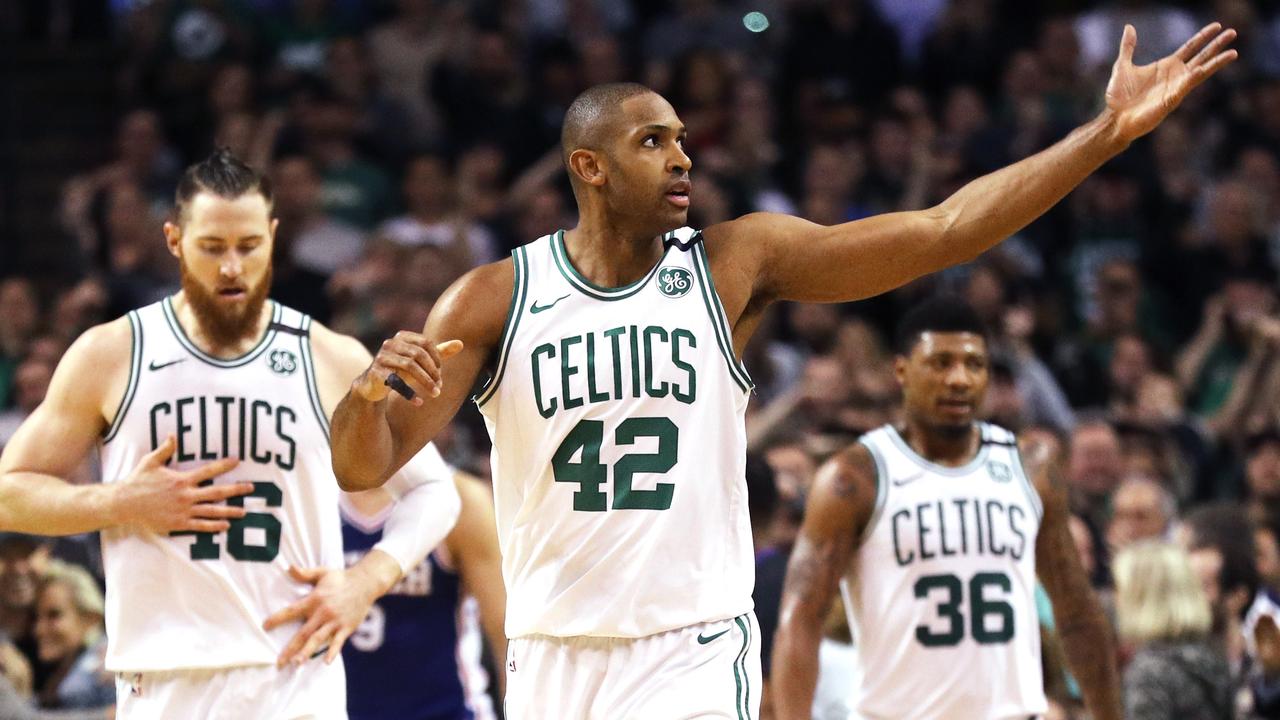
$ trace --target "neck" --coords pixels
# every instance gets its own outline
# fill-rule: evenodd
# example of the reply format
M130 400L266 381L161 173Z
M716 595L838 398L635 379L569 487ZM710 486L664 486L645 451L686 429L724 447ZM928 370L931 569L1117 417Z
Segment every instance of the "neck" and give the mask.
M272 308L270 302L264 302L251 330L233 342L226 344L217 343L207 335L200 323L198 318L186 298L185 291L180 291L173 299L173 307L179 323L189 339L202 351L215 358L224 359L232 359L243 355L254 347L266 332L272 313Z
M969 462L977 452L980 435L976 424L970 424L964 431L954 433L938 431L913 418L908 418L902 433L909 446L922 457L931 462L948 467L959 467Z
M564 233L564 244L571 263L578 272L593 283L605 287L620 287L639 280L659 261L663 251L661 237L631 228L622 223L608 221L602 217L595 219L584 214L577 227Z

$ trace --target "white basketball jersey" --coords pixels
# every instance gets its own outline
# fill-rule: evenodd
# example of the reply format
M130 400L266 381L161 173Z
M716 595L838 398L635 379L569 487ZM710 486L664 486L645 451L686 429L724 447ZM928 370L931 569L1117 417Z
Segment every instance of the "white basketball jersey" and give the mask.
M241 463L214 483L253 481L254 493L227 502L244 506L249 513L222 533L151 534L119 528L102 531L106 587L107 668L114 671L156 671L187 668L212 668L271 663L298 628L291 624L268 633L261 628L264 619L306 595L309 588L288 578L288 567L343 567L337 484L331 469L327 424L316 385L309 338L310 318L273 302L272 322L259 344L238 359L222 360L203 353L182 331L169 298L128 314L133 333L133 355L128 387L116 417L101 445L104 482L124 481L144 455L173 433L178 443L169 467L186 470L222 457L238 457Z
M863 673L854 718L982 719L1027 718L1047 712L1042 683L1039 627L1034 597L1036 582L1035 547L1043 507L1021 464L1012 432L982 422L982 445L973 460L961 467L947 467L928 462L911 449L895 428L886 425L860 438L874 457L878 476L877 506L857 555L850 597L852 627Z
M507 635L639 637L699 623L736 617L751 609L754 566L745 482L745 409L752 384L733 353L732 336L711 278L701 236L687 227L664 237L665 253L648 274L628 286L612 289L595 286L573 269L560 231L515 250L515 288L494 377L476 399L491 435L496 512L509 603Z

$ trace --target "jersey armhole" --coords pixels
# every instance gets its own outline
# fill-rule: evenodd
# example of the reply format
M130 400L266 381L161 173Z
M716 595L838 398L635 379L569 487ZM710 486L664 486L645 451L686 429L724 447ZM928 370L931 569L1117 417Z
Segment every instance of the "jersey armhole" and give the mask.
M319 391L315 363L312 348L312 336L310 332L312 319L309 315L302 315L299 330L299 345L309 401L316 419L325 437L326 442L330 442L330 429L328 419L324 411Z
M874 529L879 522L887 501L889 485L886 461L873 443L869 442L864 437L857 441L868 450L873 460L876 474L876 494L873 512L861 534L859 542L864 543L869 539Z
M113 419L106 432L102 441L104 445L112 441L117 434L132 403L140 380L141 365L143 354L143 340L142 325L136 310L128 312L127 316L131 330L131 349L130 370L127 385Z
M504 375L511 346L519 324L527 294L528 276L526 246L521 246L512 251L514 275L511 301L500 339L498 361L490 378L473 399L477 406L481 407L492 398Z
M754 390L754 384L741 361L735 356L732 339L732 331L712 279L709 262L700 232L687 243L675 245L683 251L692 246L693 265L698 276L701 294L715 331L717 342L729 369L730 376L745 394Z
M1043 521L1043 503L1034 485L1025 470L1020 451L1015 440L1011 449L1014 457L1015 472L1032 507L1036 513L1039 521Z

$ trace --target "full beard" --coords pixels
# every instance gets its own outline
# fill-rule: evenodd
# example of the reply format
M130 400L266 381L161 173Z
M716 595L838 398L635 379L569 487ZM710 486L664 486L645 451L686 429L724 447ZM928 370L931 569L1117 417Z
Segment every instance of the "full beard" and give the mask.
M180 262L181 284L186 299L194 314L202 334L215 346L231 346L241 341L253 332L269 292L273 270L268 266L266 274L257 285L248 289L246 301L240 310L227 307L220 302L216 293L208 291L189 273L185 263Z

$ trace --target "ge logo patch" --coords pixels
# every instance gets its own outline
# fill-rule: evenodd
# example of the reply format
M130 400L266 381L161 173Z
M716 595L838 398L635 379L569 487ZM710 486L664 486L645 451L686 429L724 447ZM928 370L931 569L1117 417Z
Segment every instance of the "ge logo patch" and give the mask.
M1011 468L1005 463L998 461L993 461L988 464L988 471L993 480L997 482L1004 483L1009 482L1012 477Z
M268 360L268 364L271 370L276 373L282 375L290 375L296 371L298 365L296 356L291 351L280 349L271 351Z
M657 278L658 289L663 295L673 298L678 298L688 293L692 286L693 282L692 274L687 269L672 267L663 267L659 272Z

